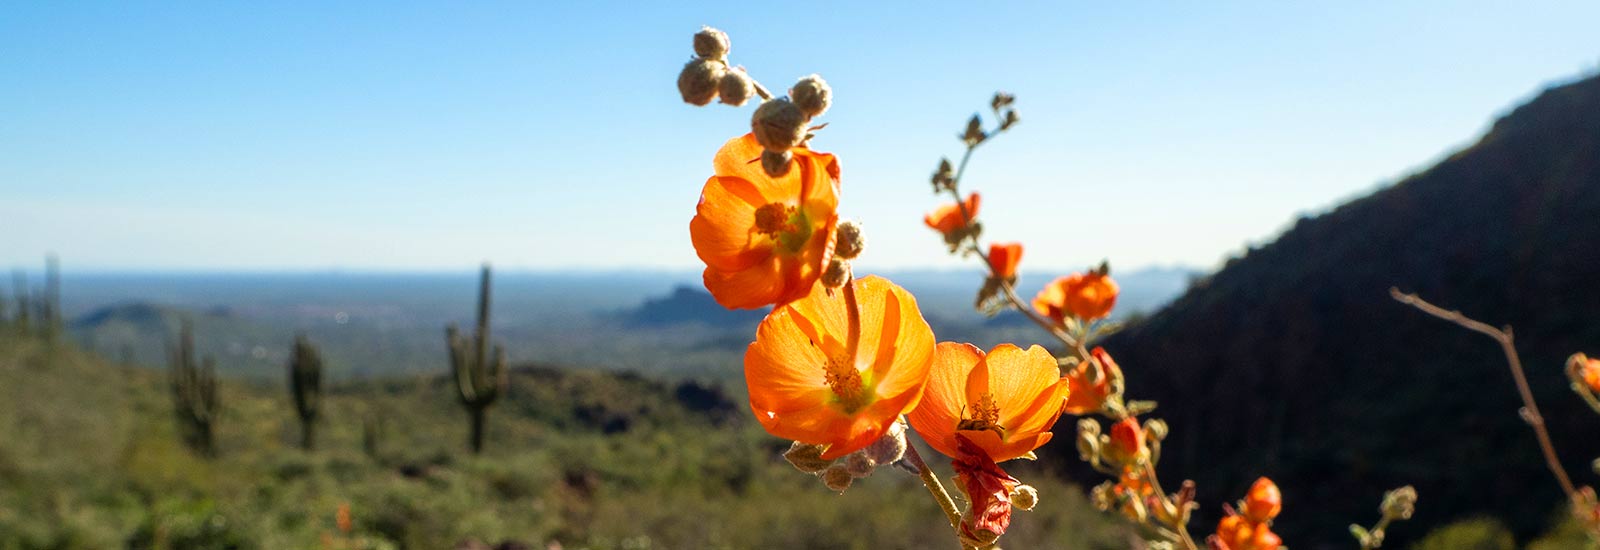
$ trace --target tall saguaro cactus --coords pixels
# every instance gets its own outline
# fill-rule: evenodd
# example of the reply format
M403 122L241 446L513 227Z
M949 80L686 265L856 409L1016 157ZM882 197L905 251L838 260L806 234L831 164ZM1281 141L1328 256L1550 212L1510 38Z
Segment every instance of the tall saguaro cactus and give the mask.
M53 343L63 328L62 314L60 303L60 265L58 256L49 253L46 258L46 281L43 295L39 300L39 330L42 337L48 342Z
M491 299L490 266L484 264L481 274L476 332L469 338L462 335L454 322L446 328L446 337L449 348L452 371L461 404L467 409L471 418L471 448L474 453L480 453L483 446L486 411L508 385L508 373L506 367L506 352L497 344L490 353L490 341L489 320Z
M314 428L320 409L322 393L322 375L323 363L319 351L307 338L304 334L298 334L295 339L293 351L288 366L291 392L302 429L302 449L309 451L314 449Z
M201 363L196 363L191 323L184 321L181 326L178 341L169 345L168 353L170 386L179 429L186 444L192 449L208 457L216 455L213 427L219 406L214 360L207 355Z
M29 332L31 302L28 291L26 273L20 269L15 269L13 273L13 289L17 311L15 319L15 327L18 332L25 335Z

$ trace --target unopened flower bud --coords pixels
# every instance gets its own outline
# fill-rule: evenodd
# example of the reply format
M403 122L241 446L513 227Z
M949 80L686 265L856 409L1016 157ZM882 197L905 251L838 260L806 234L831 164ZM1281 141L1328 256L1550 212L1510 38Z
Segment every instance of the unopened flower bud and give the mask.
M721 103L737 107L743 105L754 93L754 84L745 71L738 69L724 71L718 87L718 94Z
M846 260L852 260L859 256L864 248L864 237L859 223L852 220L846 220L838 223L836 231L836 240L835 255Z
M819 117L831 106L831 88L819 75L813 74L799 80L791 89L789 93L795 104L810 118Z
M1081 459L1087 462L1092 462L1098 460L1099 453L1100 425L1096 420L1089 418L1081 418L1078 423L1078 429L1077 446Z
M895 463L903 458L907 445L905 434L905 424L896 421L884 435L864 449L865 454L879 465L886 465Z
M1264 523L1276 517L1282 508L1282 498L1280 490L1269 478L1261 477L1251 487L1245 497L1240 513L1254 523Z
M693 42L693 48L696 54L702 58L717 59L725 57L730 52L730 41L726 33L712 27L706 26L694 35Z
M1147 438L1153 441L1161 441L1165 439L1169 432L1169 428L1165 421L1160 419L1150 419L1145 422L1144 427Z
M757 108L752 118L752 131L759 144L769 151L785 152L798 145L805 139L807 118L801 108L788 98L776 98L764 102Z
M853 482L854 477L845 466L835 464L827 468L819 474L824 484L830 489L842 494L850 487Z
M1384 516L1399 519L1410 519L1414 513L1416 500L1418 496L1416 491L1413 487L1408 485L1388 492L1384 496L1380 510Z
M870 476L878 465L863 451L858 451L845 456L844 465L845 469L855 478L864 478Z
M1019 485L1011 492L1010 496L1013 506L1024 511L1028 511L1034 508L1038 501L1038 496L1037 491L1033 486L1025 485Z
M788 172L792 158L792 153L788 151L780 151L764 150L761 156L761 161L763 169L768 175L775 178L780 177Z
M719 61L704 59L694 59L685 65L678 79L678 88L683 100L687 103L699 106L705 106L717 97L719 84L726 71L726 65Z
M1102 512L1109 511L1115 503L1114 488L1114 483L1107 481L1091 489L1090 500L1092 505L1098 510Z
M836 257L831 260L821 277L821 281L824 286L828 288L839 288L848 282L849 274L848 264L844 261Z
M783 454L784 458L797 469L806 473L817 473L831 465L833 461L819 458L823 451L823 446L802 443L797 441L792 444L790 449Z

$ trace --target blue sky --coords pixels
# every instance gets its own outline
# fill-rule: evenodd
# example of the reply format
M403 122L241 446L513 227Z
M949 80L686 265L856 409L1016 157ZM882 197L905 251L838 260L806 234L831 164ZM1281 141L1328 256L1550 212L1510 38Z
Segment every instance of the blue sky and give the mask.
M870 244L861 269L954 266L919 217L938 203L925 181L940 156L960 153L954 134L997 88L1017 93L1023 124L978 153L966 183L981 192L988 236L1026 243L1025 269L1069 269L1107 258L1121 268L1177 264L1208 267L1250 242L1263 242L1304 212L1314 213L1394 180L1475 139L1495 117L1548 85L1595 72L1600 66L1600 2L1054 3L979 9L960 3L699 3L692 8L636 3L23 3L0 12L0 266L35 266L46 250L58 251L70 268L98 270L467 270L485 258L510 269L696 268L686 225L718 144L747 130L750 108L690 107L675 97L674 78L690 54L690 34L706 23L732 34L732 60L774 89L815 71L830 80L837 98L815 147L842 156L845 215L864 221Z

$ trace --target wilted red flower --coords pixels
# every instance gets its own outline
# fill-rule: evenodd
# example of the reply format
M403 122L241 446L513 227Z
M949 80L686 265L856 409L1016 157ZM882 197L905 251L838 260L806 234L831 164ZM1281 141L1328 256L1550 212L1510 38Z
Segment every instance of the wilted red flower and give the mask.
M1247 493L1240 513L1254 523L1262 523L1274 519L1280 512L1282 504L1280 489L1268 478L1262 477L1255 481Z
M1122 377L1119 367L1107 352L1102 347L1096 347L1090 352L1091 360L1081 361L1066 372L1063 377L1068 382L1069 392L1065 412L1075 415L1085 415L1101 410L1107 400L1114 390L1113 379Z
M1058 323L1063 323L1066 317L1070 315L1086 322L1106 317L1114 307L1119 291L1118 286L1110 276L1095 272L1078 273L1058 278L1043 288L1033 300L1034 307L1040 314L1053 319Z
M952 465L956 473L959 487L966 496L969 506L961 521L960 532L962 538L979 544L975 546L987 546L1004 534L1009 525L1012 510L1011 495L1020 482L1002 470L985 452L982 448L962 434L955 434L956 452Z
M964 227L969 223L969 218L976 219L980 202L980 195L975 192L970 194L961 204L951 203L939 207L925 216L925 224L939 232L947 235ZM965 217L962 211L962 206L965 206Z
M1000 344L986 354L971 344L944 342L937 346L927 385L920 404L908 416L909 423L936 450L954 458L958 453L957 436L969 439L995 461L1006 461L1025 455L1052 439L1050 430L1062 412L1068 385L1060 378L1054 357L1042 347L1036 345L1024 350L1012 344Z
M839 195L839 167L833 155L812 152L802 146L792 149L795 168L776 178L767 175L758 160L763 150L750 133L728 141L718 152L714 160L715 174L706 183L689 230L696 253L707 266L703 274L705 286L719 304L729 308L755 308L788 302L806 296L827 266L833 252Z
M989 264L994 277L1004 280L1014 279L1017 275L1017 270L1023 251L1021 243L1012 243L993 243L990 247L988 257Z
M881 437L898 418L916 407L929 376L935 346L933 333L920 313L914 298L907 291L883 278L872 276L852 281L860 309L860 341L853 358L848 349L847 306L841 292L828 293L821 285L815 285L812 294L774 309L758 327L755 341L749 345L744 362L751 407L760 424L774 436L827 447L820 457L828 461L861 449Z

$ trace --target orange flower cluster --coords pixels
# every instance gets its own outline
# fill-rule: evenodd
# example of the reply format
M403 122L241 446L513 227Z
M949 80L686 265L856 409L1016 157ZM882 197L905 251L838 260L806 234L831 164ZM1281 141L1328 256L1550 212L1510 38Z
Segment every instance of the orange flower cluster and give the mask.
M1278 550L1282 545L1282 539L1270 530L1270 524L1281 510L1281 495L1279 489L1270 479L1264 477L1258 479L1251 487L1237 512L1231 510L1219 523L1217 533L1207 541L1214 550Z

